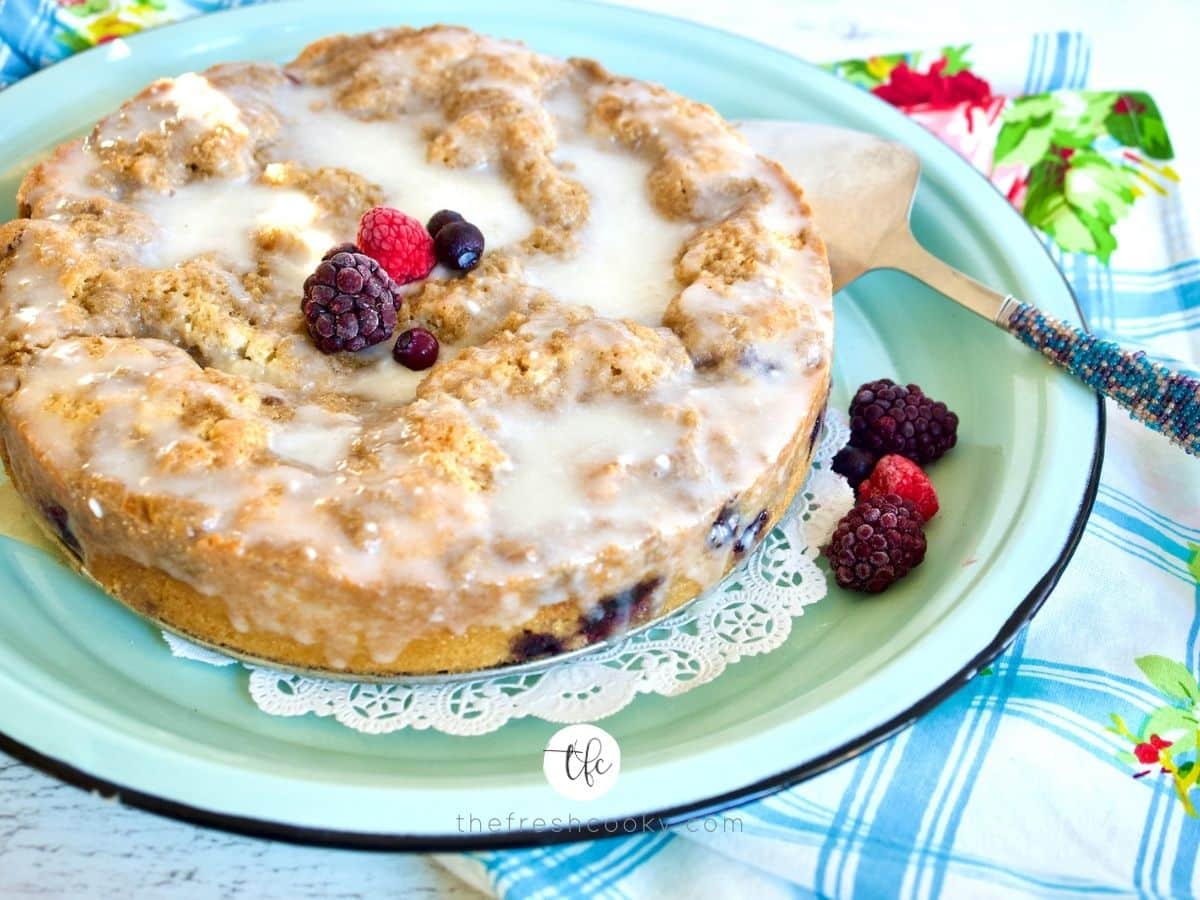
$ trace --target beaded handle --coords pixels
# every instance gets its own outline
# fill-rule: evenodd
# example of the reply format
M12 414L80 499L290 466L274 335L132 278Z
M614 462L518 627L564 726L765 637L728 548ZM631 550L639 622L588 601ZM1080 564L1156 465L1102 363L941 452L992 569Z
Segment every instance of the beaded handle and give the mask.
M1148 360L1143 352L1127 352L1114 342L1100 339L1044 313L1030 305L1007 298L995 320L1024 343L1039 351L1053 363L1069 371L1095 390L1115 401L1129 412L1132 418L1165 435L1191 455L1200 455L1200 381Z

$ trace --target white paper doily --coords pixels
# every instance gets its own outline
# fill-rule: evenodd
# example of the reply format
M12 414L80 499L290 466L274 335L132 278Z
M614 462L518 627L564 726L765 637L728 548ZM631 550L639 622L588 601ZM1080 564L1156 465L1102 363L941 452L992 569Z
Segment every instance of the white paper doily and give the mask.
M589 722L610 716L629 704L639 692L675 696L714 679L743 657L770 652L783 644L792 630L792 620L827 593L825 576L815 563L820 547L855 500L847 482L829 469L832 458L849 438L846 417L830 409L808 481L779 525L774 528L746 562L714 589L667 619L616 644L533 673L498 675L474 681L408 685L355 683L317 679L249 665L249 693L261 711L277 716L328 715L346 727L365 733L382 734L405 728L433 729L453 735L483 734L499 728L511 719L532 716L556 723ZM163 632L173 655L221 667L237 661Z

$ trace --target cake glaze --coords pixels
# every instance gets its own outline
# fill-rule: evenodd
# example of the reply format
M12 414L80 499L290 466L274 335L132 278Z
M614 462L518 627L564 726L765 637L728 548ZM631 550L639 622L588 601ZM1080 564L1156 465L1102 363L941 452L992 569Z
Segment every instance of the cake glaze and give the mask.
M18 196L23 217L0 228L0 446L14 483L81 568L117 597L170 628L227 651L283 665L364 675L458 671L501 665L602 639L673 609L722 577L784 511L805 476L828 390L832 328L828 265L800 191L777 165L759 157L711 108L583 60L559 60L455 27L331 37L309 46L289 65L233 64L157 82L29 173ZM433 369L413 373L392 361L388 343L354 355L323 356L309 342L298 305L303 280L327 248L350 238L363 211L385 203L423 220L443 206L460 210L488 236L482 265L463 278L442 270L406 289L398 330L417 323L439 336L443 352Z

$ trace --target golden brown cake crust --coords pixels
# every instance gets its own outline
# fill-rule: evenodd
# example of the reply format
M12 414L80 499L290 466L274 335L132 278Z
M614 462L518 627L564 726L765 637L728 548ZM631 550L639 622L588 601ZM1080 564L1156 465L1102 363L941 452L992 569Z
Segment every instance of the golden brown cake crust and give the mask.
M459 28L439 26L324 38L287 65L231 64L154 84L31 171L18 193L22 218L0 226L0 452L16 487L79 568L136 611L201 642L274 664L364 676L476 670L584 646L675 609L726 574L783 513L806 475L828 392L832 327L828 266L799 190L776 164L758 157L711 108L583 60L558 60ZM399 329L420 323L443 341L443 359L425 374L403 371L380 347L360 354L321 355L309 341L299 309L300 282L326 247L352 237L365 209L387 203L427 217L435 200L484 223L490 247L480 268L463 277L443 270L406 288Z

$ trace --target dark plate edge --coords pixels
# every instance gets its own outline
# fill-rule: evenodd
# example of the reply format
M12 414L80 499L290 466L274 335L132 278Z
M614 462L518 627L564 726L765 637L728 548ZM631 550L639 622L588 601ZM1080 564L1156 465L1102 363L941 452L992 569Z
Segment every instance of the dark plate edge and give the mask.
M207 828L298 845L370 851L453 852L526 848L631 835L638 832L663 830L703 816L717 814L776 793L829 770L857 756L903 730L968 683L980 669L992 662L1036 615L1056 585L1081 540L1096 497L1104 455L1106 413L1103 398L1097 395L1097 428L1088 480L1066 541L1052 565L1005 622L995 637L955 674L904 711L857 738L800 765L729 792L667 809L596 822L583 827L552 830L522 830L493 834L411 836L310 828L205 810L106 781L0 733L0 751L48 775L96 795L153 814ZM819 69L817 65L745 36L722 32L772 54L786 55L796 64ZM1051 260L1086 330L1091 328L1069 282L1038 237L1038 243ZM719 29L669 15L625 9L648 18L669 19L688 26L715 31ZM965 166L993 190L997 190L987 178L971 166ZM881 108L910 121L883 100L877 100ZM628 823L636 823L637 829L624 830ZM163 27L187 24L187 19ZM584 5L604 5L587 0Z
M0 733L1 751L62 781L122 804L187 823L244 835L302 845L377 851L439 852L532 847L633 834L624 825L634 821L639 832L667 829L698 817L719 813L783 790L840 765L903 730L968 683L980 669L992 662L1034 617L1056 585L1082 537L1098 489L1106 427L1104 401L1097 396L1098 419L1096 441L1088 483L1066 543L1055 562L1016 609L992 641L940 687L897 716L852 741L806 763L731 792L665 810L597 823L586 828L424 837L349 832L301 827L209 811L124 787L93 776L52 757L43 754Z

